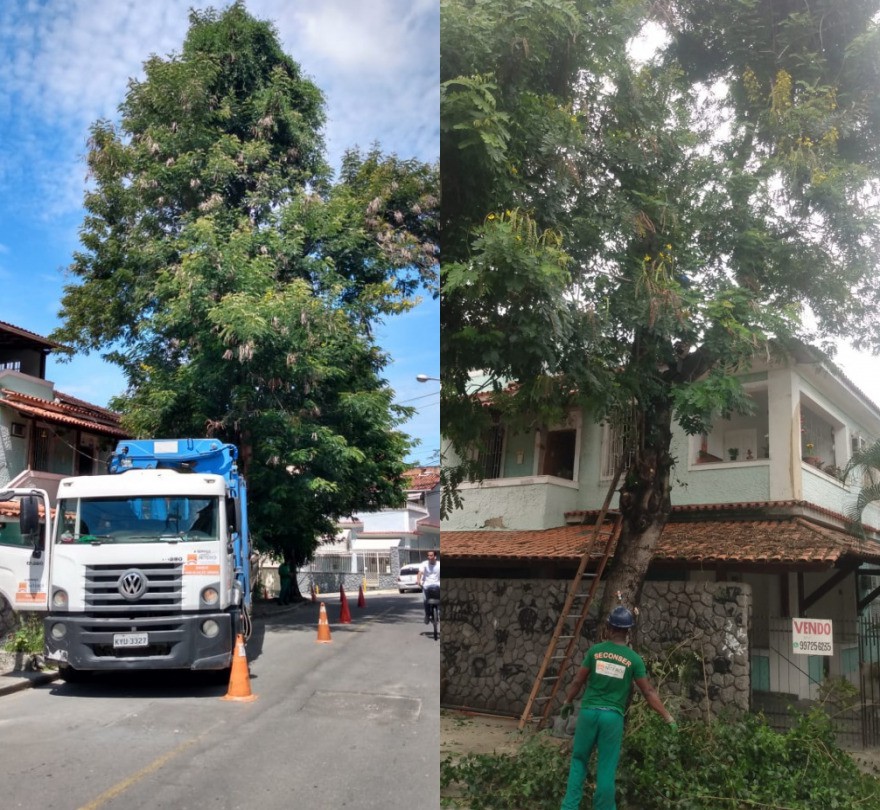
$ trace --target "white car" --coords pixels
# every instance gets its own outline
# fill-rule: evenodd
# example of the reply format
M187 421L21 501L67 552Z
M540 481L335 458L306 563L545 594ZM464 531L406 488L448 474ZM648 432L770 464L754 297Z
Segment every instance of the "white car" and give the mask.
M397 579L397 584L400 594L409 591L421 591L421 587L417 583L417 576L419 569L419 564L408 564L401 566Z

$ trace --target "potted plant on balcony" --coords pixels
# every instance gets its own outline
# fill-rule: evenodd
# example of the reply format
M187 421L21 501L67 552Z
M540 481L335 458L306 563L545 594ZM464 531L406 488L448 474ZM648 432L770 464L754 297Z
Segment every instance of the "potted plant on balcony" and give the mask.
M805 454L802 458L803 461L820 469L822 468L822 460L813 454L814 444L810 442L805 444Z
M728 451L730 461L735 461L738 459L739 449L734 447L735 448L729 448Z

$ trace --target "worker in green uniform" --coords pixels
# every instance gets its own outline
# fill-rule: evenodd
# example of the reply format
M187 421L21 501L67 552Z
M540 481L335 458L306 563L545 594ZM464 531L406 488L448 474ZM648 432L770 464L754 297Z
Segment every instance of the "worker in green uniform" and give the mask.
M608 616L609 639L594 645L589 649L567 694L563 706L563 715L570 713L573 702L586 683L586 687L577 721L567 788L561 810L577 810L580 804L592 749L597 748L597 769L596 786L593 798L593 810L616 810L615 779L623 739L624 715L633 682L638 686L649 706L674 727L673 718L666 709L647 676L643 659L627 645L628 630L634 625L633 613L621 605Z

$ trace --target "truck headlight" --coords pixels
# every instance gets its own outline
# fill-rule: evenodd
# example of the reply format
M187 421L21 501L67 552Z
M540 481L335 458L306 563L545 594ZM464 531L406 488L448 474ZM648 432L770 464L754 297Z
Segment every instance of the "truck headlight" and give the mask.
M52 607L61 610L67 610L69 601L67 592L62 589L56 589L52 595Z
M220 633L220 625L214 619L207 619L201 623L201 632L208 638L214 638Z
M217 605L219 601L219 592L214 586L208 586L201 591L201 599L206 605L213 606Z
M60 641L67 635L67 629L65 624L60 622L52 624L50 630L50 634L53 640Z

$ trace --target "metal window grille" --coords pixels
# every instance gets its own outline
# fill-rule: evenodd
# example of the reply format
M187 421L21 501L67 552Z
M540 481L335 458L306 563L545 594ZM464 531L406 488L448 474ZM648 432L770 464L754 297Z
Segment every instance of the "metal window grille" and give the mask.
M479 453L478 462L482 478L487 479L501 478L504 431L503 426L495 425L489 431L483 447Z
M636 437L634 419L630 413L629 417L624 421L606 422L604 426L601 465L601 479L608 480L613 478L617 465L621 464L625 470L632 461L635 453Z

